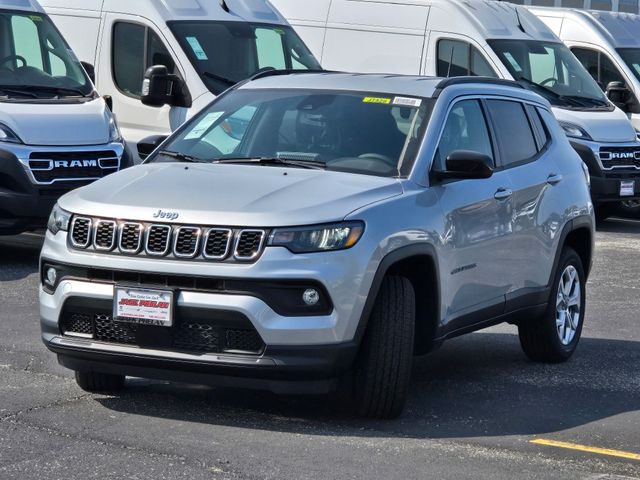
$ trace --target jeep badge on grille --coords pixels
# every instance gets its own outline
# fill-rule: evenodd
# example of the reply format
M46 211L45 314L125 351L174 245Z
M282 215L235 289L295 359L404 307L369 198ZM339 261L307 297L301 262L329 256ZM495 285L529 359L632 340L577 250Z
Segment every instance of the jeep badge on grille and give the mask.
M153 218L165 219L170 220L174 220L178 219L179 215L179 213L175 212L167 212L160 209L157 212L153 214Z

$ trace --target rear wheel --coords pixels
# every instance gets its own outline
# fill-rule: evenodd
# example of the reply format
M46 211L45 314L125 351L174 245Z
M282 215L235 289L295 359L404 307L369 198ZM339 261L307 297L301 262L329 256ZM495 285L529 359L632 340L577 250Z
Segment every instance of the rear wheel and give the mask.
M75 374L76 381L79 387L85 391L90 392L116 392L123 389L125 380L125 376L92 372L80 372L76 371Z
M565 248L562 253L554 281L547 309L543 317L519 324L519 336L521 345L526 355L532 360L553 363L566 361L572 356L578 344L581 334L585 312L586 282L584 271L581 260L577 253L571 248Z
M413 356L415 312L415 299L413 287L409 280L403 277L388 276L384 279L369 320L355 369L353 386L355 390L353 394L357 411L362 416L385 419L398 417L402 411L408 394Z

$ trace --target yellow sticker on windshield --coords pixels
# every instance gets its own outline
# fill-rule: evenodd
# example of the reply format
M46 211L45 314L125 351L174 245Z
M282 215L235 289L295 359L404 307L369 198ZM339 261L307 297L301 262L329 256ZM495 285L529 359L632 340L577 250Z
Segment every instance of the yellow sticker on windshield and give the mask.
M29 16L29 18L35 22L41 22L43 21L42 17L33 15Z
M363 103L364 103L387 104L385 105L391 104L392 101L391 98L373 97L364 97L363 99Z

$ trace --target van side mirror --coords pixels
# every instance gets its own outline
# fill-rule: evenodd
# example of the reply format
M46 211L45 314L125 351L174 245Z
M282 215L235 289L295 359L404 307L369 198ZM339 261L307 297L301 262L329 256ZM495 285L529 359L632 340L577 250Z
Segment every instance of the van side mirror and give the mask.
M92 83L95 84L96 82L95 67L91 64L87 62L82 61L81 64L88 76Z
M478 152L465 150L455 150L446 159L445 171L436 171L435 174L438 180L451 179L483 179L490 178L493 174L493 161L491 157Z
M145 73L142 87L141 102L145 105L153 107L160 107L167 105L181 107L191 107L191 98L186 91L185 85L181 78L176 75L169 73L167 67L163 65L157 65L149 67Z
M617 81L612 81L607 84L605 91L606 95L613 104L624 111L627 111L627 106L629 102L631 96L631 92L628 88L623 82Z
M150 154L169 137L165 135L154 135L145 138L139 141L137 145L137 149L140 159L144 161Z

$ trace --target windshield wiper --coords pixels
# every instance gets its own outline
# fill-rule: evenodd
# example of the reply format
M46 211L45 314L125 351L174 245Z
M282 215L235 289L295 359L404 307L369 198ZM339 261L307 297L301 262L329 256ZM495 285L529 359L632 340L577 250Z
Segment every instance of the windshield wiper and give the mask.
M580 102L586 107L599 108L609 108L609 104L603 100L586 97L575 95L563 95L559 97L562 99L568 99L573 101Z
M304 161L267 157L257 157L253 158L243 157L236 157L234 158L226 158L213 160L212 163L217 164L243 164L266 165L275 165L290 166L309 169L326 170L326 165L324 162L314 161Z
M13 86L10 88L15 88L21 90L32 92L39 92L37 91L49 92L57 94L72 94L83 97L87 96L80 90L72 88L38 85L28 85L24 86Z
M233 80L227 78L207 71L203 71L202 74L206 77L223 82L231 86L232 86L239 82L237 82Z
M31 92L24 90L22 90L22 87L12 87L8 88L0 86L0 92L11 95L17 95L24 96L37 99L38 97L37 95Z
M199 163L209 163L202 160L192 156L185 154L173 151L167 150L159 150L158 154L174 158L182 162Z
M547 99L566 103L574 107L579 107L583 108L588 107L581 101L587 99L577 96L572 96L562 95L557 93L551 89L535 82L521 75L516 81L527 83L526 84L531 86L542 91L543 93L548 94L551 98Z

